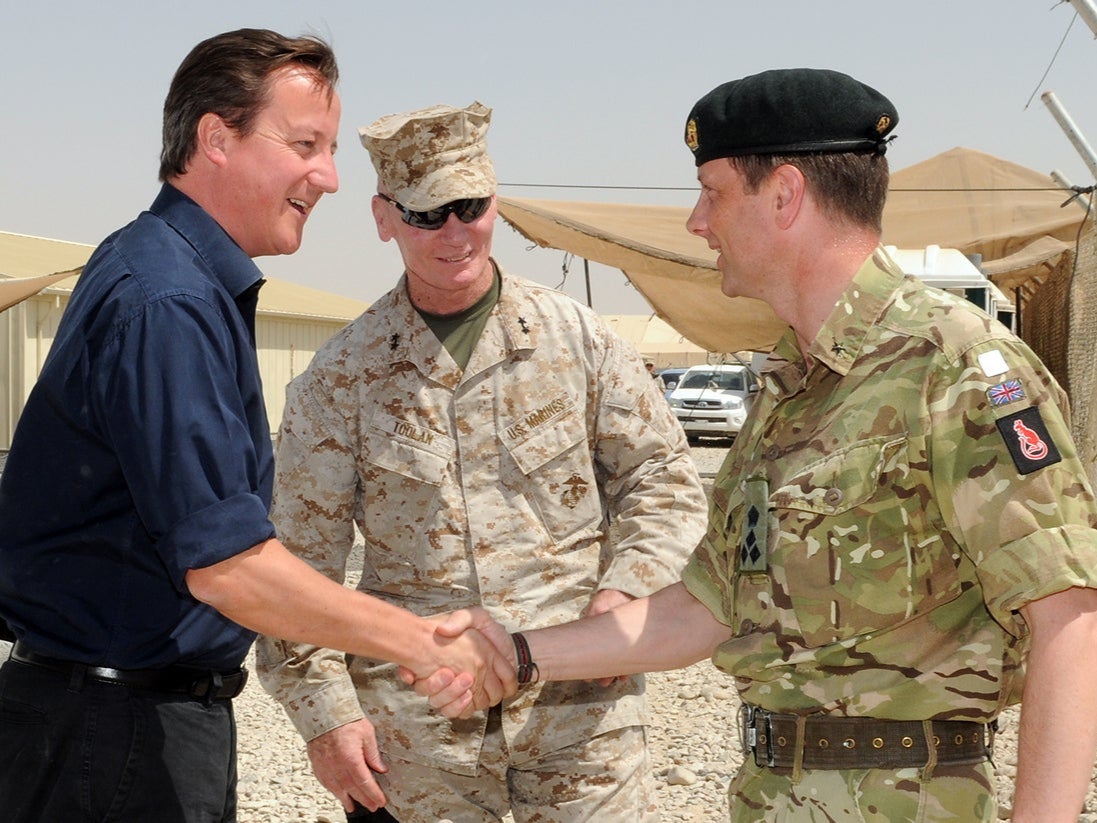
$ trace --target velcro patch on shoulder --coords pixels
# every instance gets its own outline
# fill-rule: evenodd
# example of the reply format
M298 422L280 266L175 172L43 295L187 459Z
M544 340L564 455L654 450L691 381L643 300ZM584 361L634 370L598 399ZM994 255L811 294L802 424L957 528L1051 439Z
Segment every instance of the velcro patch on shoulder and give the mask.
M1028 474L1042 468L1060 462L1062 458L1045 425L1038 408L1033 406L1009 416L1001 418L996 421L1000 433L1012 457L1016 467L1021 474Z

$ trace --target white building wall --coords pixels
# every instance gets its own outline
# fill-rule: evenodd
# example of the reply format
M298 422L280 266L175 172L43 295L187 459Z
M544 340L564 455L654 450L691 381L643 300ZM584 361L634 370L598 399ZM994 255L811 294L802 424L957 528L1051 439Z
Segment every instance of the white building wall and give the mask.
M0 337L6 344L3 356L0 360L0 388L4 388L4 395L0 400L0 448L8 449L19 415L43 365L57 330L60 318L68 302L68 295L43 293L32 297L0 313Z
M264 398L272 433L278 430L284 409L286 385L306 368L317 350L329 338L346 325L346 321L329 321L316 319L286 318L260 314L257 319L256 332L259 367L263 382Z

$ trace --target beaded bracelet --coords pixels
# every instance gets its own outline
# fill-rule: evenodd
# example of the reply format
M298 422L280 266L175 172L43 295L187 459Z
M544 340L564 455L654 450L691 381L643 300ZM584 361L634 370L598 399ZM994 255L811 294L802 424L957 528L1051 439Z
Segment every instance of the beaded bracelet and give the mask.
M515 646L517 661L517 681L520 686L538 682L539 678L539 668L533 660L527 640L522 633L516 632L511 635Z

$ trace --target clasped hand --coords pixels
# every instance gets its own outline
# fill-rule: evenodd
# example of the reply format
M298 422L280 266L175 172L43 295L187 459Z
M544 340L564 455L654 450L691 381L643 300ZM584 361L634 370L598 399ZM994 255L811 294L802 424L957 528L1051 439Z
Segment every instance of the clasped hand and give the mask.
M498 657L493 664L497 677L483 688L478 688L473 676L462 669L444 666L421 677L406 667L399 667L399 676L420 695L426 697L431 706L447 718L467 718L477 711L484 709L517 692L515 652L511 635L482 608L472 607L436 617L435 635L438 640L459 638L466 634L476 635L490 643ZM597 591L583 612L584 618L607 612L635 598L614 588ZM607 677L595 681L604 688L625 677ZM500 673L505 667L506 678Z
M421 695L430 697L431 704L448 718L466 717L497 703L516 692L517 682L512 644L506 630L492 620L483 609L476 608L428 618L435 628L426 658L416 664L420 677L410 668L399 666L400 676ZM339 799L346 811L353 812L356 802L372 812L386 804L387 799L374 774L387 772L373 725L368 719L362 718L322 734L308 742L308 753L316 778Z
M452 612L432 619L435 624L435 638L441 650L463 642L471 642L484 659L484 665L473 670L459 662L446 662L443 655L439 666L433 670L417 673L403 666L399 667L399 676L419 694L427 698L431 706L448 718L466 718L497 703L517 692L517 677L514 660L514 647L509 633L482 608L475 607Z

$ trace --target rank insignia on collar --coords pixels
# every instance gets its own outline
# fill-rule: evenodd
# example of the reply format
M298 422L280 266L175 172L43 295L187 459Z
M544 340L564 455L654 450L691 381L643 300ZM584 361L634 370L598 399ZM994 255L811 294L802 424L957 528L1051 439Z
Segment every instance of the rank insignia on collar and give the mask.
M987 391L988 398L993 406L1002 406L1023 399L1025 396L1020 379L1011 379L991 387Z
M996 424L1019 473L1028 474L1061 461L1061 456L1046 427L1038 408L1034 406L997 420Z

